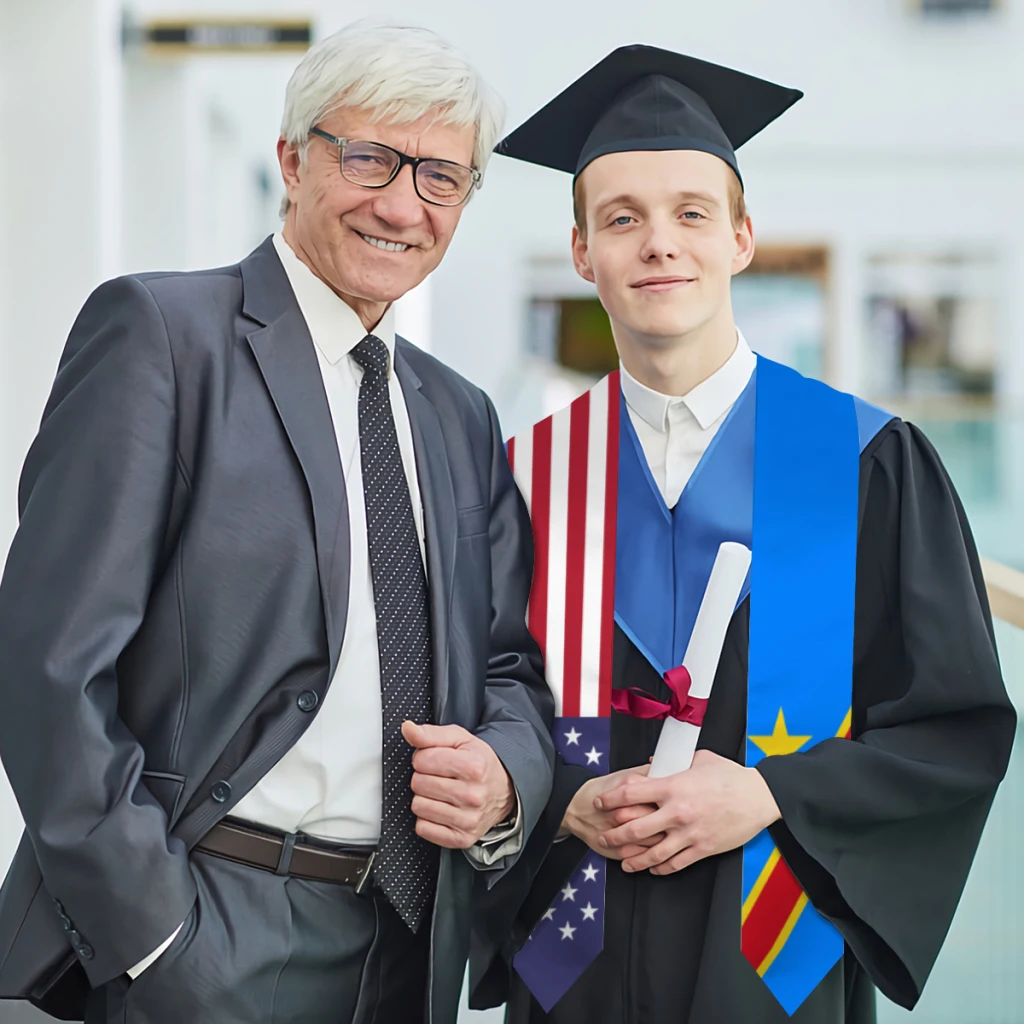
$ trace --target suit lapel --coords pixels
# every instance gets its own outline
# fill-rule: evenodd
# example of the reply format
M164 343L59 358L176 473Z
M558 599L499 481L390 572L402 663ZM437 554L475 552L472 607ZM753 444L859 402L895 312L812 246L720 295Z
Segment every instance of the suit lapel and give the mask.
M434 672L434 702L436 721L443 725L449 686L448 672L449 662L448 632L453 584L457 530L457 517L453 485L447 459L445 442L436 408L423 392L421 382L402 354L400 340L396 345L395 369L401 383L410 418L419 485L424 511Z
M246 337L304 475L311 498L318 570L330 653L330 677L334 674L339 659L347 616L350 560L348 508L343 471L336 443L336 435L312 338L270 238L241 264L244 292L243 312L260 326Z

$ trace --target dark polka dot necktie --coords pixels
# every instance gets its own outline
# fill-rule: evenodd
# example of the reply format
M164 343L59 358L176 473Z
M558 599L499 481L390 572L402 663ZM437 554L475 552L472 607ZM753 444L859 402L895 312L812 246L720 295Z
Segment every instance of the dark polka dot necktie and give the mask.
M430 629L426 578L414 520L412 504L389 397L389 353L384 342L370 334L352 350L352 356L363 369L358 405L361 460L369 555L376 615L383 713L383 779L381 836L374 866L375 880L412 931L418 930L433 893L438 865L438 848L417 836L411 807L412 749L401 736L401 724L408 719L420 724L432 722Z

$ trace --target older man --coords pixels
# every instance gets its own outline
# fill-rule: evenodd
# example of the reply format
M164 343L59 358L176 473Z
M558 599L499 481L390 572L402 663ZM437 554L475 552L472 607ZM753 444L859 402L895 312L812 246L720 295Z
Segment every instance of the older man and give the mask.
M72 331L21 485L21 522L0 588L0 752L26 821L26 833L0 897L0 996L29 999L58 1018L172 1024L454 1021L468 944L468 903L475 870L496 877L510 866L548 798L552 773L551 702L524 615L532 568L531 529L508 468L494 411L486 395L394 334L390 305L439 265L500 129L501 109L472 66L426 31L356 25L311 49L289 83L278 151L287 197L284 228L236 266L199 273L132 276L106 283L90 297Z

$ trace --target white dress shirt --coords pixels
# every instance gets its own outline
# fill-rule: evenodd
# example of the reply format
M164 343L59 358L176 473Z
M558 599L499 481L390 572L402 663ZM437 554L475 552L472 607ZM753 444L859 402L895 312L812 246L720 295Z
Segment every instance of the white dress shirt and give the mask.
M345 635L334 678L317 714L295 744L231 810L231 817L288 833L301 832L325 840L354 845L373 845L379 840L381 827L383 732L379 656L363 492L358 416L358 396L363 370L350 354L367 333L357 314L298 258L279 232L272 239L313 340L333 422L345 482L350 524L349 600ZM397 373L389 376L389 395L422 555L426 569L423 509L418 480L410 419ZM465 854L479 865L488 866L520 849L523 837L517 794L516 825L502 832L493 830ZM394 317L390 307L372 333L386 345L393 364L395 348ZM181 926L156 951L127 973L134 979L170 945Z
M674 507L694 470L735 402L748 384L756 364L756 357L738 330L737 344L733 353L722 367L682 397L668 396L650 389L632 377L624 367L620 367L620 381L629 414L653 477L668 507Z

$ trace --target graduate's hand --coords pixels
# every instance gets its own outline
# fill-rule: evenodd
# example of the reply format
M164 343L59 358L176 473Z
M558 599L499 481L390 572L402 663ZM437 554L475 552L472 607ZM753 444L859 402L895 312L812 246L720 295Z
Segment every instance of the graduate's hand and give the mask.
M772 794L759 772L707 751L697 751L690 769L668 777L655 779L634 777L622 781L616 788L601 795L600 804L606 812L643 803L658 805L655 812L605 832L594 850L615 857L614 851L631 851L623 857L623 870L629 872L650 869L652 874L663 875L678 871L701 859L740 847L781 816ZM659 842L645 850L634 853L634 847L659 833L664 835Z
M611 829L639 819L654 812L657 808L652 804L618 807L612 810L599 810L596 803L603 795L619 787L630 778L644 779L650 766L643 766L622 770L589 780L576 792L565 813L559 835L574 835L603 856L617 859L642 853L649 846L653 846L665 837L659 834L649 836L643 841L626 845L620 849L610 850L599 845L600 836Z
M460 726L418 725L407 720L402 727L403 738L416 749L413 756L412 809L417 818L416 831L422 838L439 846L454 849L469 849L496 824L508 816L515 808L515 790L511 779L496 753L488 744Z

